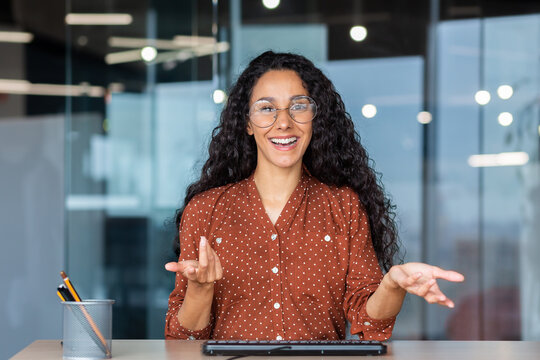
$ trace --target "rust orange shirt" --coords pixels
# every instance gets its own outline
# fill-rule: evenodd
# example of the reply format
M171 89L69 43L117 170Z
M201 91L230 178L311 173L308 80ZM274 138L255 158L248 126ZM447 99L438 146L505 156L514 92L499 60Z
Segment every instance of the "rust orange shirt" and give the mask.
M177 314L184 298L187 281L181 274L176 274L175 287L169 298L169 307L166 315L165 338L170 339L276 339L280 340L307 339L344 339L346 335L346 321L351 322L351 333L367 340L385 340L390 338L395 319L375 320L367 315L365 306L368 298L377 288L383 277L372 245L367 215L361 206L357 195L351 188L330 186L322 183L305 171L274 226L266 214L252 176L240 182L209 190L194 197L185 208L180 225L180 260L197 260L200 237L204 235L219 257L224 271L224 277L215 283L211 320L207 327L198 331L189 331L178 322Z

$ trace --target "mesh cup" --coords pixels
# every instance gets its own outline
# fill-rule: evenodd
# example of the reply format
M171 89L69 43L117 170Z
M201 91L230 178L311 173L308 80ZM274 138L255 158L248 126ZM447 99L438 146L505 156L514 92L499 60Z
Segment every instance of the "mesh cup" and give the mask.
M84 360L111 358L112 332L112 306L115 300L87 300L80 302L62 302L63 306L63 359Z

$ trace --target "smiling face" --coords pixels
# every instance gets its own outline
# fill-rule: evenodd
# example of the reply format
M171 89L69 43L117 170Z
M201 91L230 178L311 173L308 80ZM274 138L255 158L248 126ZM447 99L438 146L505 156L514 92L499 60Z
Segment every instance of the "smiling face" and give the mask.
M302 123L295 122L290 116L288 110L277 111L277 119L273 125L265 128L257 127L249 120L247 130L249 135L253 135L257 145L257 166L285 168L301 168L302 158L310 142L312 134L312 122ZM299 96L309 96L308 92L304 87L301 79L296 72L289 70L270 70L260 77L253 88L250 100L250 107L257 101L263 99L272 102L276 108L281 109L288 108L292 99Z

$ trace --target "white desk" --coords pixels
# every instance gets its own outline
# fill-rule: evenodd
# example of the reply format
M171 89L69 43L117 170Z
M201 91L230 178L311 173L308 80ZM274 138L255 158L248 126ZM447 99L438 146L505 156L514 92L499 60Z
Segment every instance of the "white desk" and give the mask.
M292 356L256 357L252 356L245 359L253 360L267 360L336 359L345 360L357 358L364 359L433 360L492 360L496 359L507 360L540 360L540 342L510 341L395 341L388 343L388 354L380 357L355 357L349 356L341 357L331 356L325 357L321 356L307 357ZM113 340L112 347L113 359L140 360L144 359L159 360L163 359L174 360L224 359L229 357L204 356L201 352L201 345L204 341L164 340ZM62 348L59 340L37 340L11 358L17 360L55 360L62 359Z

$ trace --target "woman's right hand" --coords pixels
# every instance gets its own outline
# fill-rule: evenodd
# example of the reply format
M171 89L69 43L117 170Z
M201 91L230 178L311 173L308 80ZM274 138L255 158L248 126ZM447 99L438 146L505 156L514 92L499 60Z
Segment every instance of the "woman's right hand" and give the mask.
M223 270L218 256L208 243L205 237L201 236L199 248L199 260L188 260L176 262L170 262L165 265L166 270L173 272L179 272L192 283L201 286L208 286L223 277Z

